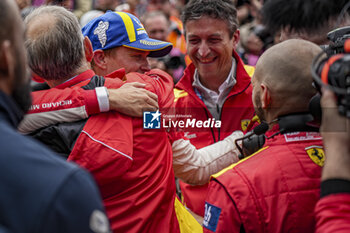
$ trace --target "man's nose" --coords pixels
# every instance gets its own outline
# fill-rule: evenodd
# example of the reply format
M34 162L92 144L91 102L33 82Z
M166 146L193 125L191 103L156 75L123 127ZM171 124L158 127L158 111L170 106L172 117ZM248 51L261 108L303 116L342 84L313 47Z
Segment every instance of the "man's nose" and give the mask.
M140 67L141 73L147 72L151 70L151 68L150 64L149 64L147 59L145 59L143 63L142 63Z
M205 57L210 53L210 49L206 42L202 42L199 46L198 53L201 57Z

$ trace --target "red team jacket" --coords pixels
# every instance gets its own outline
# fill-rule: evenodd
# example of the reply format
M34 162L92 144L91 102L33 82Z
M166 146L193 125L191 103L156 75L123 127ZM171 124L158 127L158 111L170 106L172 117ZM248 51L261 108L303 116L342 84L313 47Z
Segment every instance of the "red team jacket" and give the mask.
M210 127L208 128L188 128L184 129L185 135L189 138L191 143L198 149L207 146L223 139L236 130L245 130L245 128L254 114L254 110L252 102L252 92L251 79L246 70L242 61L236 53L233 54L237 62L236 75L236 83L228 95L222 108L221 119L221 128ZM213 118L206 106L192 86L195 68L191 63L185 71L184 75L176 85L175 94L175 103L176 113L190 118L204 121ZM206 194L208 185L194 186L180 182L181 189L184 201L187 207L196 213L202 216L204 215L204 201ZM253 70L253 68L248 66L248 69Z
M315 230L314 208L319 197L321 169L324 159L324 155L320 134L312 132L298 132L294 133L280 134L269 139L261 150L241 161L223 170L214 176L210 184L205 208L206 212L203 223L204 232L221 232L274 233L281 232L309 233ZM271 131L266 132L266 136L270 137L280 130L276 124ZM241 231L243 227L245 231Z
M91 172L98 183L112 228L114 232L180 232L174 209L175 193L175 180L172 165L172 156L171 147L166 132L162 129L148 130L143 128L143 122L141 118L132 118L116 112L108 112L91 116L85 125L68 159L74 161ZM163 71L153 70L144 75L136 73L129 73L126 77L128 81L146 83L146 88L158 95L159 107L169 107L173 102L173 82L171 77ZM78 87L87 84L81 81L88 80L94 75L93 71L89 70L56 88L64 88L79 83ZM123 82L119 79L105 79L105 86L109 88L116 88L121 86ZM34 104L45 103L44 94L37 93ZM55 89L51 89L47 92L55 92Z

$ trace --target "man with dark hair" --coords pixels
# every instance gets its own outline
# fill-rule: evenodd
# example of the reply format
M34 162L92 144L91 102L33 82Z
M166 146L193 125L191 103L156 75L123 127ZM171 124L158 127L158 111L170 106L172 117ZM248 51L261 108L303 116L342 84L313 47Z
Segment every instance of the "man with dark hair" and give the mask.
M185 134L189 137L192 144L198 148L201 148L224 139L231 133L236 130L245 130L249 120L253 118L254 110L251 100L251 92L250 77L247 72L252 73L254 69L248 66L244 66L242 61L235 51L239 38L238 24L235 5L229 0L198 0L189 2L184 9L182 17L187 45L187 52L193 63L185 70L184 75L176 85L175 94L175 105L177 113L184 115L189 115L193 118L202 120L213 119L221 121L221 127L211 127L206 129L196 128L188 128L184 129ZM204 200L207 190L207 184L200 186L193 186L181 182L181 189L186 206L197 214L204 216Z
M321 168L325 159L322 147L322 139L320 134L306 124L311 115L307 114L309 101L316 91L312 86L311 64L313 59L322 50L316 44L303 40L291 39L276 45L267 50L258 61L252 82L253 88L252 100L259 118L269 124L269 130L266 134L267 139L262 149L238 163L230 166L214 175L210 184L205 206L205 216L203 222L204 232L245 232L249 233L270 232L314 232L315 224L313 211L319 196Z
M29 79L26 73L26 56L24 44L24 27L15 2L11 0L1 0L0 5L0 12L2 16L0 22L2 26L0 30L0 77L0 118L1 144L2 152L0 158L0 213L1 225L5 227L8 232L45 232L49 233L62 232L88 232L105 233L109 232L109 226L98 190L91 176L74 164L63 161L50 151L30 138L20 135L16 132L16 128L30 105L30 92ZM2 227L0 232L5 232Z

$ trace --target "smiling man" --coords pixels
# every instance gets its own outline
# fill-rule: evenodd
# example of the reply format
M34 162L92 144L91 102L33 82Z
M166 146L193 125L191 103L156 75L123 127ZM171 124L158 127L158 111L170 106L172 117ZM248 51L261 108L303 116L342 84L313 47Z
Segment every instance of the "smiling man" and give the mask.
M189 137L192 144L199 148L201 148L224 139L231 133L236 130L245 130L245 126L253 116L254 110L252 106L250 77L245 69L253 71L253 67L244 67L243 63L235 51L235 48L239 40L239 35L236 9L231 0L198 0L188 3L183 13L182 18L184 24L187 47L187 52L193 62L185 71L184 75L177 85L175 91L176 107L177 113L184 115L188 115L199 120L205 120L214 118L221 121L221 127L213 127L205 129L185 129L185 134ZM184 200L187 206L197 214L203 216L204 212L204 200L207 190L207 185L199 186L193 186L181 182L181 188Z

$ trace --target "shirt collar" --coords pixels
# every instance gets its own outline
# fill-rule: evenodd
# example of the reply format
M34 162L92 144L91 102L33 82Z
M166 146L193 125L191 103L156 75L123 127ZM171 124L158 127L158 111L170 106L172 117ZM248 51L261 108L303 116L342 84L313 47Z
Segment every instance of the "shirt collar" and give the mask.
M221 84L218 90L219 92L219 94L226 90L230 88L231 89L236 83L235 75L236 73L236 60L233 58L232 57L232 62L231 69L228 76L225 81ZM194 78L194 80L192 84L193 87L196 88L204 94L204 93L209 95L212 93L217 95L218 94L214 91L207 88L200 82L199 75L197 69L195 69Z

